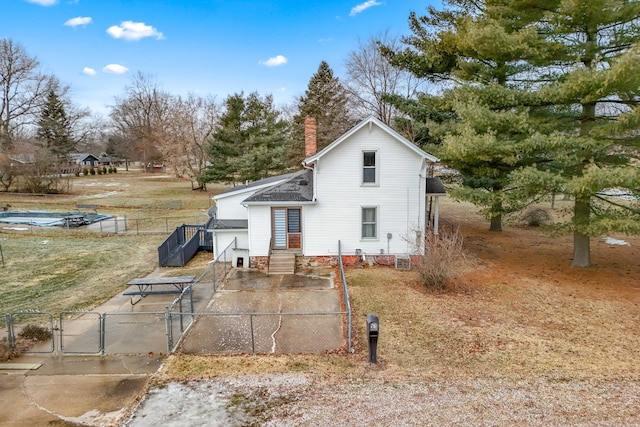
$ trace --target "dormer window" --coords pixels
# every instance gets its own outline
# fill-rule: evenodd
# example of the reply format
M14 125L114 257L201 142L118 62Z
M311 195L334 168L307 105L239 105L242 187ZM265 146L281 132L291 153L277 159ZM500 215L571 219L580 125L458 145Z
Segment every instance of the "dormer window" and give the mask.
M376 151L363 151L363 174L362 183L365 185L373 185L377 184L377 155Z

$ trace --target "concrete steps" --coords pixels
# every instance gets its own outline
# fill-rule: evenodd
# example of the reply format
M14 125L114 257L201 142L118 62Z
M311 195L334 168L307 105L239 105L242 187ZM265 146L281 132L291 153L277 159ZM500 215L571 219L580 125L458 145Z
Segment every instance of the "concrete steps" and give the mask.
M268 270L269 274L295 274L295 253L277 252L273 252L271 255Z

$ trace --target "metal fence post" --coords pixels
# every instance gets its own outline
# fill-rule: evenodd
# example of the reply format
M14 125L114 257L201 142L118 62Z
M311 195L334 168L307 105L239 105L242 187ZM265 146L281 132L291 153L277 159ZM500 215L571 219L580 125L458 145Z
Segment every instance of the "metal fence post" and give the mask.
M255 342L254 333L253 318L253 314L249 314L250 318L250 326L251 338L252 350L252 354L256 355L255 354Z
M169 308L170 307L166 307L165 312L165 322L167 334L167 340L168 352L171 353L173 348L173 344L172 323L171 314Z
M100 316L99 327L99 351L102 357L105 355L105 349L106 327L106 314L101 314Z
M5 321L7 326L8 340L8 345L10 350L15 350L15 340L13 326L12 317L10 314L6 314L5 317Z

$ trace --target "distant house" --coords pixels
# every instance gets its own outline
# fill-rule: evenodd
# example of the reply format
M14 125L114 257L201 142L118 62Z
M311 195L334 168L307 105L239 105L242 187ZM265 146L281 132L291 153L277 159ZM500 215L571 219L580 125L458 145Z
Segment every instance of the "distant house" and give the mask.
M100 159L92 154L88 153L69 153L68 156L73 163L85 167L96 167L101 165Z
M429 177L431 166L439 160L415 145L375 118L368 117L321 151L316 153L315 119L305 121L305 144L306 158L303 162L303 170L238 186L215 196L216 220L212 229L214 253L221 251L235 239L234 261L242 257L241 263L253 267L265 267L273 253L286 252L307 259L309 263L331 263L330 259L338 256L339 246L342 255L373 258L422 253L424 249L424 233L430 228L437 233L438 206L437 197L444 195L444 189L438 179ZM436 223L429 223L428 217L433 217Z
M108 156L106 153L102 153L99 157L99 159L100 165L107 166L119 166L123 164L125 160L121 158L112 156Z

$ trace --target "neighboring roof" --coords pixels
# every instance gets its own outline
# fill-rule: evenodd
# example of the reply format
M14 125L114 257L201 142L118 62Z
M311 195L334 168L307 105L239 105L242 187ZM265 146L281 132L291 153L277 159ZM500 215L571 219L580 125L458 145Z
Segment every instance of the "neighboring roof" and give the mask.
M244 203L285 202L313 202L313 174L311 170L305 169L295 173L284 182L266 188L257 192L243 201Z
M399 142L426 160L433 162L439 162L439 159L432 155L424 151L399 134L381 121L374 117L370 116L349 130L322 150L314 155L304 159L303 164L310 164L316 162L321 157L330 151L359 130L368 125L370 126L375 125L387 133Z
M99 160L100 159L96 156L92 154L88 153L70 153L67 155L77 161L83 161L92 156L95 160Z
M429 178L426 178L426 195L435 195L433 196L442 195L446 195L446 190L440 178L438 177L433 177Z
M288 179L297 173L290 173L288 174L274 176L251 182L244 184L237 185L216 195L214 198L216 198L222 195L226 195L231 193L243 191L249 189L256 187L262 186L273 183Z
M248 220L235 220L233 219L229 220L221 219L216 219L213 223L212 229L217 230L243 230L248 229Z

